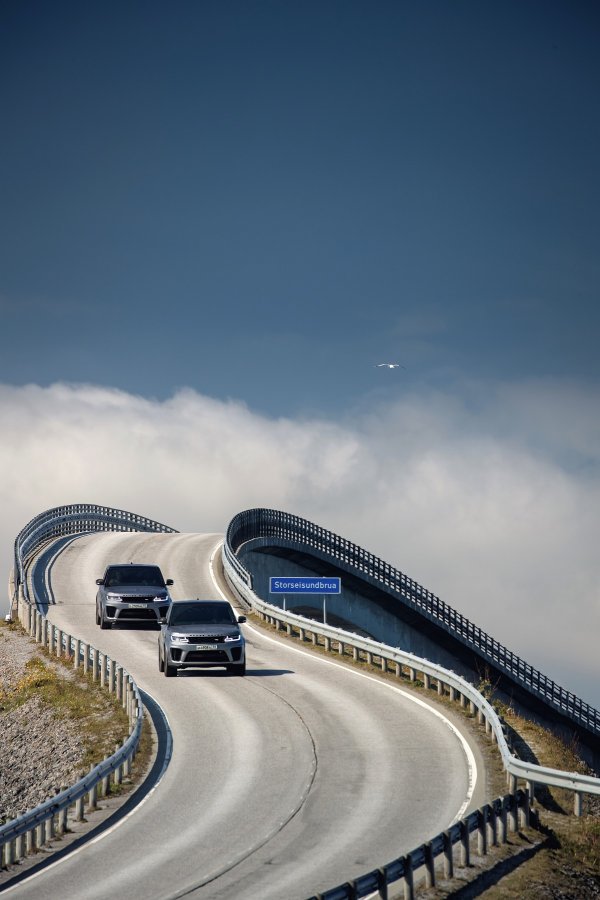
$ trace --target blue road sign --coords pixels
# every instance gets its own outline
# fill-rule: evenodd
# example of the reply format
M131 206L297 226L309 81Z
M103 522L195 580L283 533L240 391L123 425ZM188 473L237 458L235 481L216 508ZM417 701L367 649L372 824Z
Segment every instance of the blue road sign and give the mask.
M288 594L296 593L325 595L328 594L341 594L341 578L337 577L322 578L318 577L303 576L297 577L270 577L269 582L269 593Z

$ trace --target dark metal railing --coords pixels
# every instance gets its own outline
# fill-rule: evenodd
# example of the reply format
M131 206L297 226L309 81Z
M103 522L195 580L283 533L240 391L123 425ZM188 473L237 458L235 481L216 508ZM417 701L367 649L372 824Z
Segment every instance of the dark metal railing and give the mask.
M110 507L105 507L92 504L77 504L53 508L41 513L31 520L17 535L14 545L14 586L13 603L21 584L27 600L28 593L25 570L28 561L44 543L57 537L102 531L134 531L174 533L175 529L134 513Z
M225 552L228 559L247 585L251 587L251 576L235 557L244 544L261 539L292 543L308 551L313 550L337 563L341 563L357 574L365 576L399 597L405 604L444 629L465 645L474 649L490 663L574 722L600 737L600 712L538 671L420 584L378 557L336 534L295 515L273 509L257 508L240 512L231 520L226 533Z

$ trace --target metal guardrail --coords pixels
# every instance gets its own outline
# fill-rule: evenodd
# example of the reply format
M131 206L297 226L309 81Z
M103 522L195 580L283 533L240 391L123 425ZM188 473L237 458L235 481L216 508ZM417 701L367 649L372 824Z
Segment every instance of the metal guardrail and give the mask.
M509 843L509 832L517 832L520 823L528 826L531 814L528 791L518 790L513 794L509 794L481 807L430 840L383 866L355 879L313 896L308 900L353 900L373 895L375 891L380 898L387 898L389 885L403 879L405 900L412 900L415 895L415 873L420 869L424 869L426 889L436 886L436 861L438 857L443 857L443 878L448 881L454 877L454 846L460 845L460 866L469 867L471 859L471 836L477 832L477 854L484 857L492 846Z
M305 548L307 552L316 551L333 562L346 567L365 580L370 580L436 625L441 627L468 648L477 650L481 657L521 685L531 694L552 707L561 714L600 738L600 712L528 664L439 598L400 571L362 548L327 530L297 516L273 509L256 508L239 513L230 522L225 539L225 555L237 575L247 586L252 587L251 575L243 569L235 555L246 544L261 540L272 540L281 546L288 544Z
M493 742L497 744L510 786L510 793L477 810L421 846L383 867L316 896L309 900L343 900L364 897L378 890L380 898L387 897L387 885L404 877L405 897L414 898L413 872L424 865L426 886L435 885L435 859L443 855L445 878L453 877L453 846L461 843L461 865L469 865L469 835L477 829L479 854L486 854L489 841L496 845L498 821L502 843L507 841L507 813L511 830L516 830L516 812L521 809L525 823L529 822L530 806L536 783L558 787L574 792L574 815L582 814L582 797L585 793L600 796L600 778L558 770L526 762L514 756L508 742L505 725L487 699L468 681L452 671L421 658L389 646L281 609L259 598L249 585L251 579L248 572L241 578L239 572L242 567L238 559L232 562L232 549L225 540L222 553L224 570L229 585L242 602L279 630L283 628L291 635L295 630L301 640L306 640L310 634L315 645L321 637L326 651L342 655L351 649L354 659L373 664L377 659L383 672L393 671L398 678L406 674L413 683L420 674L425 689L436 687L438 694L447 696L475 715ZM518 788L518 778L526 782L525 791Z
M430 687L433 681L439 692L449 694L452 700L459 700L464 707L469 703L472 712L477 711L480 723L486 725L486 731L498 745L505 769L512 776L523 779L530 783L545 784L581 793L600 795L600 778L547 768L518 759L512 753L505 735L505 726L489 701L466 679L452 671L420 657L362 636L328 625L319 623L295 613L283 610L261 599L242 581L237 578L237 571L231 566L224 544L223 557L224 569L230 585L244 602L272 624L287 630L296 629L303 639L308 634L323 638L327 651L335 643L340 654L349 649L355 651L355 659L364 659L371 664L374 658L379 659L382 670L387 671L390 663L399 676L406 669L413 682L420 673L426 687Z

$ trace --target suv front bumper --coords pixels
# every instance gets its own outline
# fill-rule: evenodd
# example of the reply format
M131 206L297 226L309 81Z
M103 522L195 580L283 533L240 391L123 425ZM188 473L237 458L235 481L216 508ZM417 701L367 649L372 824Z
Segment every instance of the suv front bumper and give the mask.
M103 615L106 622L116 623L123 622L151 622L160 624L164 621L171 603L167 600L149 601L111 601L103 606Z

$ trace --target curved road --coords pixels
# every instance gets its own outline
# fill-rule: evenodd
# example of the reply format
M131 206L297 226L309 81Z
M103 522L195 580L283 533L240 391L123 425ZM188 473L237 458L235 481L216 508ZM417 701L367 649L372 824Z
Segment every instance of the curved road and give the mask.
M246 678L230 677L220 670L190 671L168 680L157 671L157 631L129 629L102 631L95 625L95 582L109 562L158 562L165 576L174 578L173 599L215 597L226 590L220 570L220 534L178 534L102 533L79 538L62 547L46 572L47 585L56 605L49 607L49 618L60 627L90 642L126 666L143 690L156 699L167 715L173 734L173 757L161 781L140 807L95 841L10 890L14 897L154 900L188 897L202 900L300 900L393 859L447 827L459 814L483 801L481 783L475 784L481 758L475 746L469 751L450 723L408 692L329 659L295 647L248 624L243 627L247 640L248 672Z

